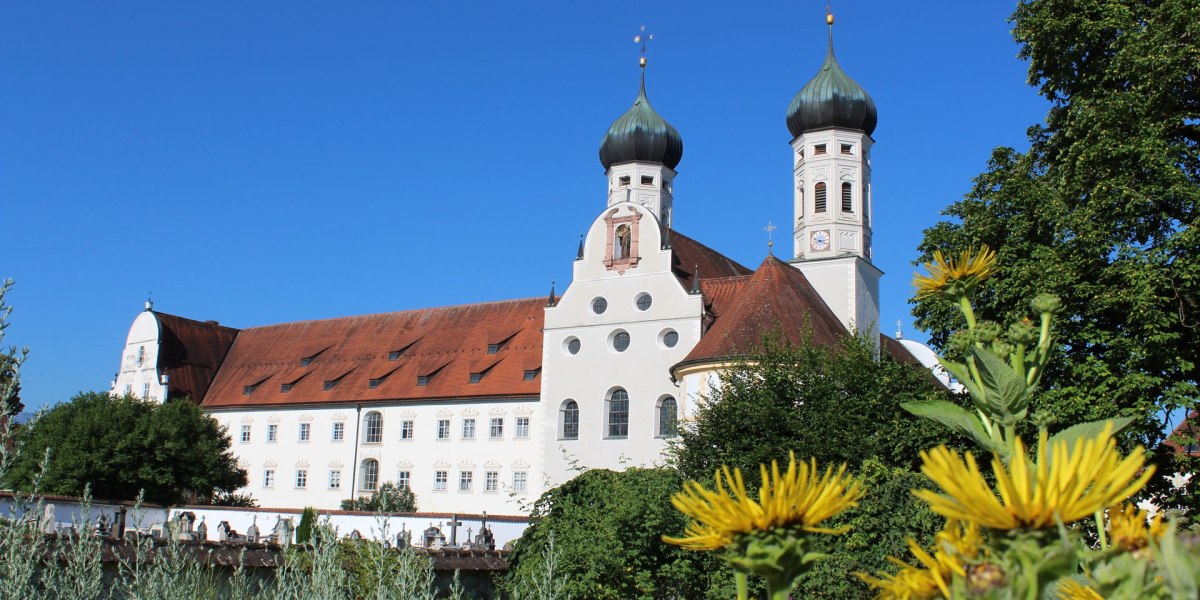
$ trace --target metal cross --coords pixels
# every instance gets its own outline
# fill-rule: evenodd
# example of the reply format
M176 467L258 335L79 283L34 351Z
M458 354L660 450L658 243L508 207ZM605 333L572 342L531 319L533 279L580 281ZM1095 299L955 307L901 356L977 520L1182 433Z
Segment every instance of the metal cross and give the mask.
M653 34L645 34L646 27L644 25L640 27L640 33L634 37L633 41L641 46L641 54L640 65L645 68L646 62L646 42L654 38Z
M773 237L772 232L778 228L769 220L767 227L763 228L768 234L768 248L770 253L773 246Z

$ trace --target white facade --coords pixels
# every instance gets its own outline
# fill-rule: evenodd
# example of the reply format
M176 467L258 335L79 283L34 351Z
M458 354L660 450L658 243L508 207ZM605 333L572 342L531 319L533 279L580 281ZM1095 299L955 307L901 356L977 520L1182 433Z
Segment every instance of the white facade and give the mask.
M659 221L670 228L673 205L673 181L676 174L674 170L660 163L628 162L614 165L608 169L608 207L621 202L631 202L642 206L658 217Z
M550 482L563 482L574 475L572 463L594 468L616 469L657 464L673 430L672 423L663 424L662 405L676 406L676 419L683 404L679 388L670 378L669 368L683 359L699 340L703 305L701 295L688 293L671 270L671 249L663 249L660 225L653 211L638 204L624 202L612 205L589 227L582 259L575 261L573 282L555 306L546 308L543 351L542 410L545 472ZM632 258L621 261L617 229L630 224ZM568 406L573 401L578 412Z
M157 318L151 310L151 304L147 301L146 310L138 315L130 329L122 355L120 370L112 384L112 393L131 395L160 402L167 397L166 375L159 373L157 368L160 343L161 329Z

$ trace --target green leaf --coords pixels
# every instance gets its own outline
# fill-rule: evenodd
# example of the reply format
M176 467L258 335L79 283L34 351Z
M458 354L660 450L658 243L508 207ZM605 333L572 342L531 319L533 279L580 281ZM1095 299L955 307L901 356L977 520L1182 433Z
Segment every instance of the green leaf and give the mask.
M1066 443L1068 448L1073 446L1078 439L1094 437L1100 433L1108 422L1113 424L1113 434L1118 433L1133 423L1135 419L1131 417L1118 418L1080 423L1060 431L1049 437L1049 443L1053 445L1061 441Z
M974 348L970 351L975 358L981 381L986 390L988 404L994 416L998 415L1005 424L1011 424L1015 422L1014 416L1027 410L1029 389L1023 377L1017 374L1008 363L987 349Z
M901 407L916 416L936 421L960 433L968 436L986 450L997 453L1004 453L1005 449L1003 444L991 438L979 417L963 408L947 401L936 400L928 401L901 403Z

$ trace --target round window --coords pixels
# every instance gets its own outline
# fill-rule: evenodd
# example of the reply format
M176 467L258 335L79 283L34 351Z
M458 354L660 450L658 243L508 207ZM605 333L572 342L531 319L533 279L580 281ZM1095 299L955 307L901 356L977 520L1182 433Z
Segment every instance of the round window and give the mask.
M630 341L630 337L628 333L624 331L620 331L613 335L612 341L613 349L619 352L624 352L629 347Z
M564 345L564 348L567 353L571 355L577 355L581 348L581 342L578 338L572 337L567 339Z
M638 309L642 311L646 311L651 307L652 303L652 298L650 294L646 293L640 293L636 298L635 303Z
M602 297L596 297L592 302L591 306L593 313L598 315L604 313L607 309L608 304L606 299Z
M673 330L666 330L662 336L662 344L667 348L673 348L678 344L679 338L679 334Z

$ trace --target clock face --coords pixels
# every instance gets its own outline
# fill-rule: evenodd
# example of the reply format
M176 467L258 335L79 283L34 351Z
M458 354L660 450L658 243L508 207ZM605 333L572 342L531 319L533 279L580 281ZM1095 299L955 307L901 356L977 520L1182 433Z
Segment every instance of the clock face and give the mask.
M813 251L824 251L828 249L830 245L830 236L829 232L825 230L813 232L810 239L810 246Z

